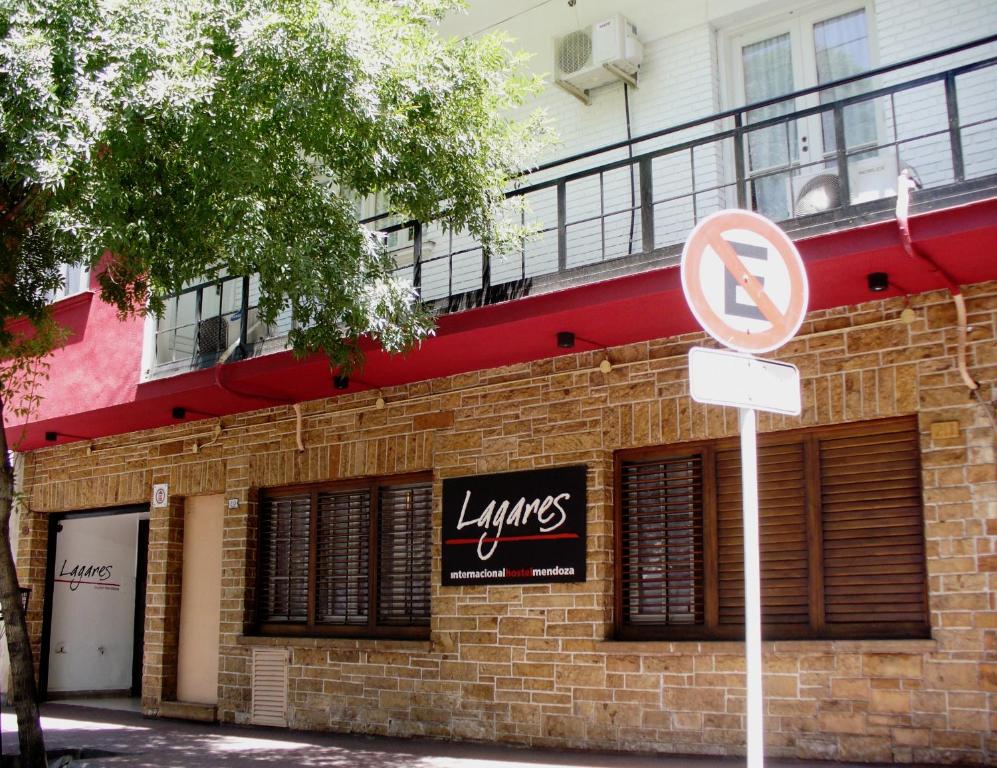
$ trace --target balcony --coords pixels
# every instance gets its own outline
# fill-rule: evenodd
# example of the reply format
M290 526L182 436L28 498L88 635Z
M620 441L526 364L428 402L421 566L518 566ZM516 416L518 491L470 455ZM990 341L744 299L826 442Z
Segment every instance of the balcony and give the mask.
M528 203L521 222L535 232L517 253L488 254L467 233L448 231L436 222L401 222L386 212L363 219L364 224L381 232L396 262L398 279L408 282L437 313L446 314L676 264L687 233L705 216L728 207L752 208L777 221L796 239L841 230L893 217L898 172L907 168L923 187L915 196L915 213L993 197L997 184L997 57L992 56L996 35L861 74L708 116L552 162L521 176L508 195ZM285 349L293 318L283 317L270 327L256 321L257 280L253 277L227 277L187 288L171 300L157 328L153 378Z

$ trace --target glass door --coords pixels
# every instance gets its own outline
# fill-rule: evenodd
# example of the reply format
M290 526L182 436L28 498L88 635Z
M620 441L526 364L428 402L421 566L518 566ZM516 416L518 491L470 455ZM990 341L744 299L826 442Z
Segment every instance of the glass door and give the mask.
M826 8L806 14L795 14L780 21L754 27L731 38L735 104L751 104L770 100L794 91L840 79L870 69L870 51L866 9L860 8L829 16ZM781 121L749 132L744 143L750 207L776 221L796 216L795 202L803 181L835 167L836 140L833 111L828 111L795 120ZM745 122L748 126L860 92L861 82L828 92L775 102L747 113ZM852 105L844 110L846 143L850 149L876 143L876 114L872 102Z
M812 29L816 84L821 85L871 70L871 57L866 12L863 8L814 23ZM876 145L878 131L874 101L869 100L844 107L845 145L847 149ZM833 155L837 150L833 111L821 112L821 148L826 157ZM820 92L820 103L827 103L860 93L868 85L860 81Z

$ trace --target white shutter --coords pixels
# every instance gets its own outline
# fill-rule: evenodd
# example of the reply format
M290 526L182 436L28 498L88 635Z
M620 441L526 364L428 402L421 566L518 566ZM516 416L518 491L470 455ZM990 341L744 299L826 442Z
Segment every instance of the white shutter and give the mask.
M287 681L288 651L284 649L254 648L252 658L252 691L251 724L287 727Z

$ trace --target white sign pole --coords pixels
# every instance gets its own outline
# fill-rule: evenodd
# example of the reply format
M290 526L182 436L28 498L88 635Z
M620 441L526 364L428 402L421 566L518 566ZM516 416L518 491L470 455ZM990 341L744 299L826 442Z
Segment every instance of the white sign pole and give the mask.
M689 234L680 261L681 282L688 306L704 330L723 345L748 355L776 350L797 333L806 313L809 295L807 273L795 243L777 225L758 214L742 210L717 211L699 222ZM747 768L764 768L758 481L757 483L756 409L798 414L800 407L798 370L772 362L734 361L734 357L712 354L709 351L690 352L690 394L696 401L740 407L745 584L746 730L747 731ZM717 385L717 378L733 379L733 388ZM772 384L786 385L781 392L772 392Z
M746 672L747 768L763 768L764 755L762 673L760 583L759 527L756 431L756 411L751 408L739 408L742 485L745 608Z

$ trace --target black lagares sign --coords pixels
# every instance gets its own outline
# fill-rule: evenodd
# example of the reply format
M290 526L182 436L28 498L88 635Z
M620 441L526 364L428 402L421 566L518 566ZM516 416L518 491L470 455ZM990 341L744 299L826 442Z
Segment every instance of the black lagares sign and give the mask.
M442 585L513 584L585 581L586 549L586 466L565 467L448 479L443 480Z

